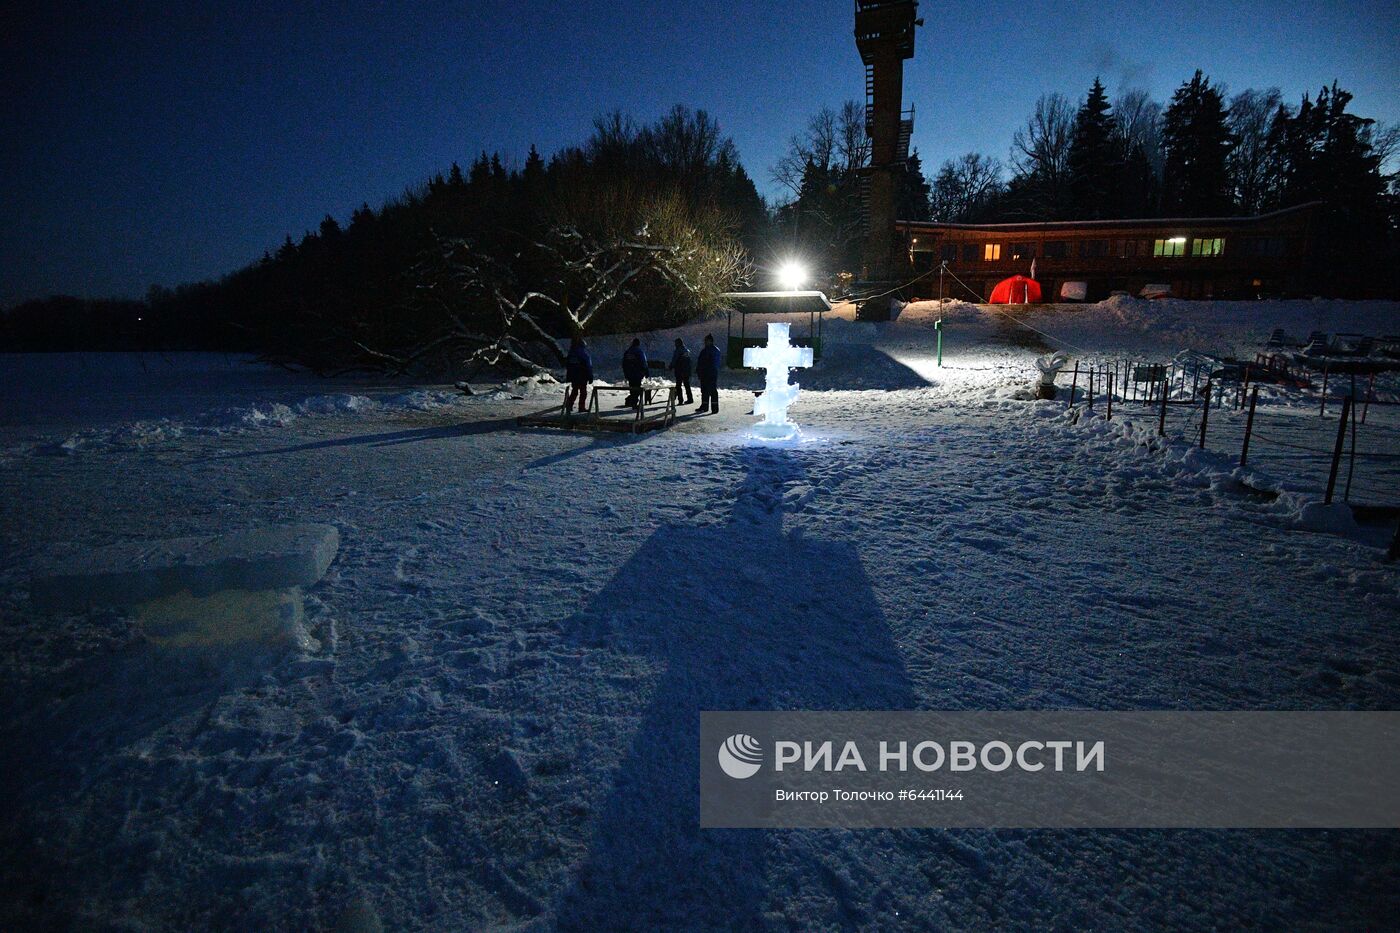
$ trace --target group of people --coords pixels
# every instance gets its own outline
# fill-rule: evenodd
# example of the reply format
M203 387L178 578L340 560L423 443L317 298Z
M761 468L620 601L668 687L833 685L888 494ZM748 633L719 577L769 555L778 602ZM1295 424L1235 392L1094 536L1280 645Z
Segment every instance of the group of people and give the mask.
M694 362L683 340L676 337L674 351L669 365L677 388L677 403L681 404L680 393L684 392L686 405L695 404L691 383L692 374L698 379L701 397L697 414L718 413L717 382L721 364L721 356L712 335L706 335L703 346ZM571 338L569 351L566 358L566 379L569 387L566 394L565 413L573 412L576 401L578 411L583 413L587 404L588 387L594 380L594 373L586 342L580 337ZM631 407L639 403L643 390L642 385L649 372L647 357L639 339L634 339L622 357L621 366L630 391L621 407Z

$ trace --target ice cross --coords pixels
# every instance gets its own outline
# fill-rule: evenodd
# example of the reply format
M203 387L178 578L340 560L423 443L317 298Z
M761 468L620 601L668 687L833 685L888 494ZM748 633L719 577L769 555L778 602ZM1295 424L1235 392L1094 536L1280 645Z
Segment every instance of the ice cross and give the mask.
M794 347L789 342L789 323L768 323L768 344L763 347L752 347L744 349L743 362L745 367L766 369L765 390L755 403L754 414L763 416L763 420L755 428L755 433L763 437L774 439L790 438L797 433L797 426L788 420L786 411L798 395L799 385L788 383L789 368L813 366L813 349L804 347Z

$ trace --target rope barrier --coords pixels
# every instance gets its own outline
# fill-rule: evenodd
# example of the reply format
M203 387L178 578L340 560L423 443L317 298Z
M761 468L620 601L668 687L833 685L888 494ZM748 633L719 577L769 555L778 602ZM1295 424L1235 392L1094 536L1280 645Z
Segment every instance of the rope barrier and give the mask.
M1003 310L996 305L988 305L992 310L1004 315L1022 326L1044 337L1062 344L1085 355L1089 355L1091 351L1025 323L1008 312ZM950 270L945 270L958 284L981 301L981 296L974 291L968 286Z
M896 293L940 271L936 268L919 275L905 283L882 292L868 294L859 296L855 295L847 295L836 300L842 301L863 302Z
M1256 429L1252 433L1252 438L1261 439L1277 446L1318 454L1328 458L1332 456L1332 450L1315 448L1295 444L1279 440L1272 438Z
M883 291L862 296L848 295L837 300L864 302L891 295L941 271L950 277L980 304L983 300L982 296L965 283L954 273L946 268L945 263L936 268L925 272L903 284ZM1021 326L1046 338L1086 355L1091 352L1086 349L1031 325L995 305L988 305L992 310L1004 315Z

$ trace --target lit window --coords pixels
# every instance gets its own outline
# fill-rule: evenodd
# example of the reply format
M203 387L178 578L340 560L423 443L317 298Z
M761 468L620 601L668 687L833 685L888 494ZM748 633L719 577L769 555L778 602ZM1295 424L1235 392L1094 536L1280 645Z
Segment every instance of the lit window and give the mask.
M1185 253L1186 237L1175 237L1173 238L1155 240L1153 253L1154 257L1182 257Z
M1222 255L1224 238L1195 238L1192 243L1192 255L1200 257L1210 257Z
M989 243L984 245L984 261L1000 260L1001 245Z

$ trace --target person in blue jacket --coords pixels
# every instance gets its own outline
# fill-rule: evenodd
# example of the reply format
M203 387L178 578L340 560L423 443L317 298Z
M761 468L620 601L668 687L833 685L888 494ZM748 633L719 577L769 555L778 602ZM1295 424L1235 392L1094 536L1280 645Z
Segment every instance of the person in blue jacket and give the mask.
M634 338L629 348L624 353L622 359L622 370L630 391L622 407L630 407L639 403L642 392L641 386L648 373L648 362L644 351L641 346L640 339Z
M594 378L590 355L584 340L578 336L570 339L570 347L565 361L566 371L566 380L569 386L566 394L565 413L571 413L576 397L578 404L578 410L581 414L587 407L588 387Z
M706 335L703 348L697 358L695 372L700 384L701 400L697 413L718 413L718 404L717 383L721 362L721 354L715 344L713 335Z
M684 389L685 399L684 404L695 404L691 385L692 363L691 354L681 338L675 338L675 348L670 364L677 389L677 404L681 404L680 399L680 391Z

